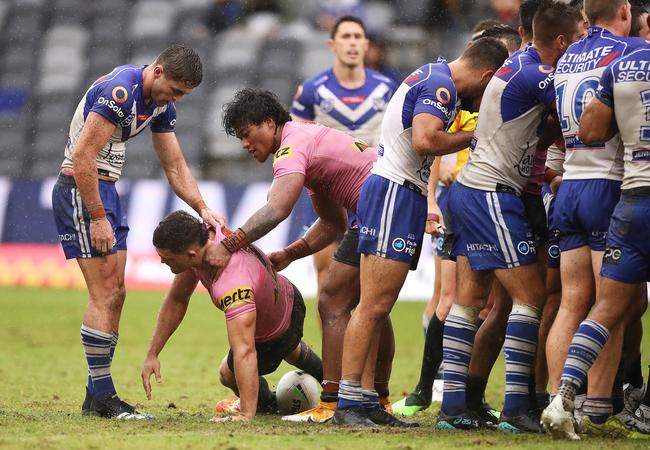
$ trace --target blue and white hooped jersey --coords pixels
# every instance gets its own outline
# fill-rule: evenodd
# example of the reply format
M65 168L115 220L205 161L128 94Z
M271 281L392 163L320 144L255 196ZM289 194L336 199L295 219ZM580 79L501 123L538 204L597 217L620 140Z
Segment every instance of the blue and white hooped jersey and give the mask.
M543 129L543 124L555 101L555 93L553 87L554 67L542 65L540 58L534 47L530 46L523 51L517 52L507 59L489 82L482 99L476 130L470 149L470 157L468 162L459 174L457 180L466 186L485 191L495 191L497 184L505 184L520 194L531 175L534 163L537 144Z
M650 186L650 44L645 46L614 62L604 73L598 87L597 95L600 101L613 108L624 147L624 173L622 190Z
M586 106L596 93L600 79L607 66L619 57L624 56L642 45L645 41L639 38L625 38L619 37L600 27L590 27L586 37L570 46L558 62L555 77L556 98L558 115L566 146L564 169L564 179L607 179L619 181L623 178L623 148L618 134L607 142L587 145L581 142L578 137L579 121Z
M428 190L427 186L431 167L434 157L429 155L424 156L418 155L412 144L412 128L413 118L420 113L430 114L442 120L446 131L452 124L460 107L455 86L447 62L442 58L436 63L430 63L419 68L405 79L391 99L382 122L380 144L378 150L379 157L373 168L372 173L379 175L401 185L406 181L411 182L420 189L422 194L426 195Z
M72 153L81 133L89 112L96 112L117 126L106 144L98 154L96 160L98 173L118 179L125 160L126 141L140 133L145 127L150 126L152 132L173 132L176 121L176 111L173 102L160 107L152 101L147 105L144 100L143 85L143 68L130 65L117 66L111 73L100 78L88 89L79 103L71 121L68 142L65 149L65 158L62 164L63 168L72 168Z
M311 120L328 127L347 132L355 137L363 140L373 147L378 145L381 122L386 106L397 87L393 81L380 73L369 69L365 69L366 82L361 87L354 89L348 89L340 85L334 74L331 68L304 82L299 89L293 102L291 110L291 114L306 120Z

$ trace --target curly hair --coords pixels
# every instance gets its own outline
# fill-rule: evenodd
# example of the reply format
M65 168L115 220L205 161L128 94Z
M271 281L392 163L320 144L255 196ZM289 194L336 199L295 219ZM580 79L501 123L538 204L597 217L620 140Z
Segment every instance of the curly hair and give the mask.
M171 213L161 221L154 231L152 240L153 244L156 248L165 249L177 254L181 253L192 245L196 245L203 246L208 241L209 235L207 227L202 221L183 210L178 210Z
M280 103L276 95L269 91L265 90L250 88L245 88L238 91L235 95L232 101L224 105L223 110L222 122L225 132L229 135L234 136L245 127L252 125L259 125L267 119L272 119L278 127L292 120L291 116Z

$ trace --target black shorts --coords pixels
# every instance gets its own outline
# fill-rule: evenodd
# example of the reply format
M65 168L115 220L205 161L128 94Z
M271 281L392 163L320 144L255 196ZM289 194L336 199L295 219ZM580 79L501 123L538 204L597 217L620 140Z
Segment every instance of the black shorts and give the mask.
M290 324L286 331L279 337L270 341L262 342L256 342L257 364L259 377L274 372L281 363L298 345L301 341L303 334L303 326L305 317L306 309L303 298L299 290L293 285L294 293L294 300ZM230 349L227 357L227 363L230 370L234 372L234 358L233 351Z
M358 251L359 237L359 229L356 227L349 227L345 233L337 248L333 258L338 262L355 267L360 267L360 261L361 255Z
M533 231L534 236L534 240L538 248L547 244L549 239L548 232L546 213L542 196L523 192L521 198L525 208L525 213Z

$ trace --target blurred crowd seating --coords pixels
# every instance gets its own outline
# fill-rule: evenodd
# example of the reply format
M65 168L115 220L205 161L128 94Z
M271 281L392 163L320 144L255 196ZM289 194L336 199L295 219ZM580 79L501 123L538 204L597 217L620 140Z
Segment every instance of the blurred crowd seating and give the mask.
M326 45L328 35L313 18L321 0L287 0L279 2L250 0L249 11L217 30L206 29L205 20L211 9L228 2L221 0L0 0L0 175L33 178L55 175L62 158L71 116L84 91L96 79L122 63L149 64L164 47L172 43L181 42L196 48L203 57L205 81L178 105L177 134L187 160L198 176L230 182L246 182L270 176L270 167L261 177L259 170L251 171L251 160L235 139L225 135L221 125L221 108L241 86L257 86L271 90L288 106L300 80L314 75L331 65L332 57ZM441 34L430 27L436 0L348 1L363 7L363 16L371 31L382 34L387 43L389 62L404 74L442 53L451 59L465 43L456 30L445 29ZM124 174L128 176L147 177L162 176L146 132L129 142ZM488 0L471 1L474 14L479 15L490 5ZM242 11L246 11L246 1L241 1Z

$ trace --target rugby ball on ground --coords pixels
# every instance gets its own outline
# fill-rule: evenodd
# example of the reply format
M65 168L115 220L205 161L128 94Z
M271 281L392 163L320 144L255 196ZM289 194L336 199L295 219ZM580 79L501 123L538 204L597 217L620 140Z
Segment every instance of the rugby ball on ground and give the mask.
M277 385L276 391L276 395L279 412L285 415L295 414L315 407L319 402L321 387L319 382L312 376L301 370L293 370L282 376Z

